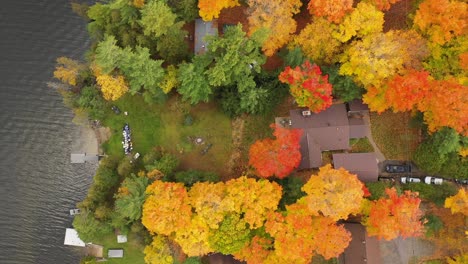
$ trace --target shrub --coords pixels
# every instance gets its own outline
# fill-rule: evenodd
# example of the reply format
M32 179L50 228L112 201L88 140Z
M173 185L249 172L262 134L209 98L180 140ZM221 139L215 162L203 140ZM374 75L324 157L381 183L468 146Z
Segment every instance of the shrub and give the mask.
M218 182L219 180L219 175L216 174L217 173L194 170L190 170L186 171L176 172L174 179L176 182L180 182L187 186L192 186L194 183L199 182Z

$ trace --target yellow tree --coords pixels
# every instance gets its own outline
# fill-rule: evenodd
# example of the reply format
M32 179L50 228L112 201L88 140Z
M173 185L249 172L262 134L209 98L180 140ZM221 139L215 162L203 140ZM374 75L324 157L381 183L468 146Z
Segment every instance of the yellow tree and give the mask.
M294 48L295 46L299 46L307 57L311 59L316 63L320 65L325 64L330 64L335 63L338 59L338 55L342 50L342 45L340 41L332 37L332 33L335 31L337 26L323 18L314 18L313 22L308 24L300 33L301 34L295 36L292 42L290 43L289 48Z
M446 198L444 206L446 208L451 209L452 214L456 213L460 213L466 216L468 216L468 196L465 189L464 188L460 188L460 189L456 195Z
M200 17L205 21L210 21L215 18L218 18L220 13L222 9L227 8L234 7L239 5L238 0L200 0L198 1L199 13Z
M467 21L468 3L462 1L450 0L426 0L420 4L414 18L414 25L424 34L428 36L430 40L438 44L442 45L449 41L454 37L468 34L468 25Z
M183 252L189 256L201 256L205 255L214 251L209 243L210 229L205 221L206 220L196 214L190 221L176 230L174 240L181 247Z
M353 214L357 214L360 210L364 194L362 182L358 180L357 176L348 172L344 168L334 169L332 169L330 164L320 168L318 175L313 175L310 179L302 188L302 189L307 195L301 198L298 202L306 205L312 215L319 215L321 214L330 218L335 221L342 219L347 219L348 215Z
M143 206L142 224L151 232L166 235L170 235L181 228L188 226L191 222L192 209L189 203L188 193L182 183L177 183L163 182L158 180L147 187L146 192L148 196Z
M171 254L171 250L168 244L168 241L164 237L159 235L155 235L151 244L145 247L144 251L145 257L144 259L146 264L173 264L174 260Z
M243 214L245 220L253 230L262 226L268 213L276 210L282 195L282 187L276 183L265 180L257 180L243 176L226 182L226 195L223 201L223 205L227 210Z
M292 17L295 14L299 13L302 4L300 0L248 0L249 9L248 11L249 33L252 34L259 29L264 28L268 30L269 34L267 39L264 43L262 49L267 56L271 56L280 48L289 42L296 29L297 24Z
M342 23L339 24L337 30L333 33L333 37L342 42L348 42L351 38L356 37L362 38L368 35L375 33L381 32L383 28L384 18L384 13L376 9L376 7L368 3L360 2L354 10L350 14L346 15Z
M353 0L310 0L308 6L309 13L318 17L326 17L328 21L338 24L341 22L343 17L348 13L352 11Z
M117 100L127 92L129 88L123 76L119 75L115 76L105 74L103 75L97 75L96 80L101 89L102 94L104 99L107 100L113 101Z
M195 210L196 214L203 218L206 223L210 228L215 229L219 228L219 223L223 221L224 217L228 211L224 205L223 200L225 196L226 190L225 184L221 182L217 183L199 182L194 184L189 191L189 200L191 205Z
M421 62L428 54L428 50L426 46L426 42L415 31L390 31L385 33L379 33L367 36L361 40L352 42L350 46L343 54L340 60L343 64L340 68L340 74L352 76L354 80L361 84L366 88L373 86L380 87L385 79L390 77L398 73L404 73L406 68L411 68L418 69L422 67Z
M75 86L77 85L77 80L79 77L80 72L84 71L86 68L86 66L82 64L75 60L65 57L60 57L58 58L57 59L57 64L56 68L54 72L54 77L60 80L64 83L66 83L70 85Z
M160 84L160 86L162 90L165 94L168 94L173 88L178 87L179 83L177 79L177 70L175 66L171 65L169 65L166 70L166 73L163 80Z

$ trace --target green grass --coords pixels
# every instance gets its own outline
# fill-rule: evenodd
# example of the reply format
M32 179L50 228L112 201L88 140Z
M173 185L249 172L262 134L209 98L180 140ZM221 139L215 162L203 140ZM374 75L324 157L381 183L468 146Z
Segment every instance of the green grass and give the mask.
M418 130L410 127L410 113L394 113L387 111L380 114L373 112L370 113L372 136L378 147L387 159L404 160L410 160L419 142Z
M351 146L350 152L353 153L362 153L373 152L374 150L373 146L372 146L367 137L366 138L354 139L350 139L350 148Z
M180 101L178 97L174 97L164 104L160 105L149 105L144 102L142 97L127 95L113 103L119 107L122 113L118 115L109 110L104 120L104 125L111 128L112 136L103 146L105 151L108 155L123 157L122 140L122 128L126 122L131 126L134 153L138 152L143 155L156 146L161 146L167 151L176 155L180 160L180 169L193 169L214 171L221 175L226 173L223 166L218 164L226 164L230 157L232 145L231 134L231 120L225 115L213 104L202 104L192 107L188 104ZM205 141L205 145L195 145L188 140L188 136L195 137L202 137ZM186 114L193 116L195 122L190 126L184 126L183 121ZM206 155L201 155L200 151L209 143L213 145ZM123 115L124 110L128 112L128 116Z
M132 233L129 233L127 243L117 243L117 237L114 233L104 237L97 241L93 241L93 243L104 246L103 257L108 260L104 263L113 264L126 264L130 263L135 264L144 264L144 255L143 251L145 246L142 240ZM116 248L122 248L124 251L124 258L107 258L108 249L114 249Z

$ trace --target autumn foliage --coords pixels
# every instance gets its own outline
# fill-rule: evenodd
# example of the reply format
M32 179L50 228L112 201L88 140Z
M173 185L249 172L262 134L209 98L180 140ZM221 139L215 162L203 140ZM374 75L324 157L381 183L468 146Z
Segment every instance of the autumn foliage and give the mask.
M105 74L101 75L97 75L96 80L101 89L102 94L104 98L104 99L112 101L114 101L118 99L122 96L129 90L128 85L123 76L119 75L115 76Z
M348 13L352 11L353 0L310 0L308 7L309 12L313 15L320 17L326 17L328 21L336 23L340 23L343 17Z
M57 59L57 64L56 68L54 72L54 77L62 81L63 82L73 86L77 85L77 81L79 78L79 73L87 68L82 64L77 61L74 60L66 57L60 57L58 58Z
M468 10L468 3L462 1L450 0L426 0L420 4L418 9L414 18L414 24L424 34L428 36L430 40L438 44L442 45L449 41L456 36L466 35L468 32L467 16Z
M423 224L421 220L423 213L419 207L421 201L418 197L418 193L414 193L406 190L402 195L398 195L396 189L392 188L390 189L386 189L387 198L381 198L376 201L372 201L370 207L369 214L364 224L367 228L368 236L376 236L380 239L392 240L399 236L404 237L410 237L422 235L423 228Z
M296 30L297 22L291 17L295 14L299 13L302 4L300 0L248 0L249 12L248 10L249 33L251 34L263 28L268 30L268 38L264 43L262 49L266 56L271 56L280 48L286 44L291 40L292 36Z
M382 11L389 10L392 4L394 4L401 1L402 0L364 0L367 2L371 3L377 7L377 9L381 10Z
M386 102L388 106L392 108L394 112L400 112L408 111L414 109L417 104L429 96L429 73L426 71L419 71L411 70L404 75L396 75L387 82L387 88L385 95Z
M255 169L258 176L266 178L268 177L275 176L279 178L283 178L289 175L299 165L301 160L300 145L299 143L302 131L295 129L289 130L276 125L270 125L274 130L273 134L276 139L271 139L269 138L257 141L250 147L249 154L249 164Z
M291 93L299 106L307 107L313 112L317 113L331 106L332 102L332 86L328 81L328 75L322 75L322 71L316 64L312 65L308 60L300 67L298 66L294 68L286 67L284 71L280 73L279 78L281 82L289 84Z
M304 185L302 189L307 195L299 200L299 203L303 203L307 205L307 207L312 215L321 215L329 217L335 221L342 219L346 219L350 214L356 214L360 212L361 204L363 200L364 191L363 190L363 183L359 181L356 175L350 173L343 168L337 169L333 169L329 163L328 165L321 167L319 173L315 175Z
M457 194L453 196L446 198L444 206L446 208L450 208L452 213L460 213L466 216L468 216L468 196L466 191L464 188L460 188Z
M227 8L234 7L239 5L238 0L200 0L198 1L199 13L200 17L205 21L210 21L214 19L214 18L218 18L220 13L222 9Z

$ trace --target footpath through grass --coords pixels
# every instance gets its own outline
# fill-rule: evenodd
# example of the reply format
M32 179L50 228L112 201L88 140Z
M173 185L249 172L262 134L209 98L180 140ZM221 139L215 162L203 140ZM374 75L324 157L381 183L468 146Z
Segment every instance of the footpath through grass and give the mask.
M191 169L213 171L223 176L227 171L223 164L227 164L230 156L232 147L231 132L231 120L221 112L215 104L200 104L192 107L188 104L180 101L179 97L173 97L163 104L147 105L141 96L126 95L114 103L121 110L121 114L115 114L112 110L108 111L104 120L104 125L111 128L112 136L104 145L105 152L109 155L123 157L122 140L122 129L125 123L129 123L131 130L131 137L133 145L133 153L139 152L142 156L156 146L160 146L165 150L177 156L180 160L180 170ZM184 125L184 120L189 114L193 120L192 125ZM200 136L203 140L201 145L194 144L193 139ZM212 145L206 154L202 155L201 151L210 144ZM128 115L123 114L128 111Z
M388 111L378 114L372 111L370 114L372 136L378 147L387 159L400 160L409 160L411 159L419 141L418 130L411 127L410 122L411 118L410 113L395 113Z

